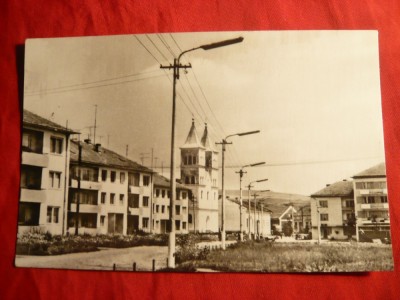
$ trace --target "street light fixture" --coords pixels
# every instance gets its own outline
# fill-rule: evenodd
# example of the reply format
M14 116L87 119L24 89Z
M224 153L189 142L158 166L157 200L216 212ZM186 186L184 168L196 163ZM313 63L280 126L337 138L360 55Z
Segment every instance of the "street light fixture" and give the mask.
M225 196L224 175L224 166L225 168L224 159L224 154L226 147L227 144L232 144L232 142L227 142L228 137L239 136L243 136L248 135L255 134L260 132L260 130L254 130L256 131L252 131L240 133L229 135L219 143L218 142L215 144L221 144L222 146L222 208L221 212L222 216L221 229L221 246L224 251L226 247L225 242L226 237L225 234Z
M242 209L243 205L242 200L242 178L245 173L248 173L244 171L243 170L247 167L252 167L262 165L266 163L264 162L258 162L260 163L256 163L243 166L237 173L239 174L240 178L240 241L243 241L243 231L242 226L243 228L242 219Z
M248 227L249 225L248 231L249 235L249 239L251 239L251 221L250 223L251 215L251 205L250 194L250 190L253 186L251 185L254 183L264 182L268 180L269 179L260 179L262 180L258 180L250 182L248 186L247 185L248 191L248 207L249 205L248 212ZM255 232L255 226L254 228L254 234ZM254 208L254 212L255 210L257 208Z
M175 168L175 155L174 151L175 145L175 130L176 108L176 83L179 78L179 70L184 69L191 68L191 65L180 65L180 59L185 53L199 49L209 50L238 43L243 42L243 37L239 37L237 38L223 41L204 45L184 51L179 54L178 58L174 58L174 65L164 66L160 65L160 69L173 69L173 85L172 118L171 141L170 174L170 217L169 215L170 223L170 227L168 247L168 268L175 268L175 256L174 258L175 250L175 213L174 206L176 195Z

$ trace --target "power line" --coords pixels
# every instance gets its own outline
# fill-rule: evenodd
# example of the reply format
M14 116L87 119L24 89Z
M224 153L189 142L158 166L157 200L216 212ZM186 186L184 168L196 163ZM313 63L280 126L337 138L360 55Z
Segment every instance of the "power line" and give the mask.
M149 35L146 34L146 36L148 39L153 45L165 60L166 61L168 61L167 57L165 56L153 41L149 36Z
M83 90L96 88L101 87L111 86L116 85L127 83L149 79L161 77L163 77L166 75L156 75L158 76L153 76L142 78L140 78L133 80L122 81L113 83L98 85L73 89L67 89L58 91L54 91L46 92L45 90L45 94L54 94L67 92L72 91ZM33 94L26 94L26 96L31 96L42 95L43 93L42 91L41 93Z
M57 87L52 88L48 88L45 90L44 91L49 91L66 89L68 88L81 86L98 83L103 82L116 80L125 78L132 77L149 74L152 73L159 72L159 70L153 70L155 71L150 71L133 74L122 75L122 76L105 79L98 80L89 82L86 82L68 85ZM42 93L43 91L32 91L30 94Z
M176 57L175 53L174 53L169 45L166 41L162 36L163 35L157 34L158 37L167 49L172 56L175 57Z

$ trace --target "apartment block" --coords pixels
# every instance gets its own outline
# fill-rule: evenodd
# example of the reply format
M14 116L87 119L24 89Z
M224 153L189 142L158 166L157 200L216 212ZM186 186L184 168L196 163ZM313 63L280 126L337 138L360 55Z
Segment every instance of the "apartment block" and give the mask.
M88 140L85 142L71 141L71 158L70 163L71 173L69 185L68 218L67 229L69 233L75 233L77 229L79 234L131 234L139 231L150 232L152 227L150 225L153 181L153 172L149 169L126 158L108 149L104 148L99 144L93 145Z
M51 121L41 117L27 110L23 110L21 175L20 182L21 191L20 196L18 223L18 232L21 233L34 230L40 232L48 232L52 234L64 234L65 226L65 217L64 212L68 197L68 191L67 184L69 176L69 159L70 147L69 138L73 131Z

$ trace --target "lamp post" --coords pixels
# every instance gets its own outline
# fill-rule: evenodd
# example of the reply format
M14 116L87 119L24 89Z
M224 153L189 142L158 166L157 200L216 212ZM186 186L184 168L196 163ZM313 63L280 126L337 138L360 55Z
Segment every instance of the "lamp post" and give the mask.
M242 209L243 205L242 200L242 178L245 173L248 173L242 170L247 167L252 167L262 165L266 163L264 162L258 162L260 163L256 163L243 166L237 173L239 174L240 182L240 241L243 241L243 232L242 225L243 227L242 220Z
M224 154L226 147L227 144L232 144L232 142L227 142L227 138L234 136L243 136L248 135L255 134L260 132L260 130L254 130L256 131L252 131L246 132L233 134L226 137L220 142L215 143L217 144L221 144L222 146L222 208L221 212L222 216L221 229L221 246L224 251L225 249L225 201L225 197L224 176Z
M248 212L248 218L249 222L248 223L249 227L248 231L249 235L249 239L251 239L251 223L250 219L251 215L251 205L250 194L250 190L253 186L252 185L253 183L257 183L266 181L269 179L260 179L262 180L258 180L250 182L248 186L247 185L248 191L248 207L249 205ZM254 231L255 233L255 229L254 227Z
M168 268L175 268L175 259L174 255L175 251L175 215L174 206L176 194L175 169L175 155L174 151L175 145L175 129L176 107L176 84L179 79L179 70L184 69L191 68L191 65L181 65L180 60L183 55L188 52L193 51L198 49L209 50L234 44L239 43L243 41L243 37L239 37L237 38L223 41L210 44L202 45L198 47L183 51L179 54L178 58L174 58L174 65L164 66L160 65L160 69L173 69L173 73L172 118L171 141L170 171L170 191L171 195L170 200L170 227L168 247Z

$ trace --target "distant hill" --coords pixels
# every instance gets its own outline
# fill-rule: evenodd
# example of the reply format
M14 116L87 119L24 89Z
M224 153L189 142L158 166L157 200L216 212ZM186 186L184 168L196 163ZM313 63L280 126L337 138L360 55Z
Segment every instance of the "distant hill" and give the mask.
M295 194L282 193L270 191L262 191L252 190L250 194L251 202L253 206L254 196L252 195L257 194L257 205L264 204L264 209L272 211L272 218L278 217L286 210L289 205L293 205L297 209L305 206L310 205L311 198L307 196ZM235 201L239 201L240 194L240 190L226 190L226 196L231 200ZM243 189L242 194L243 204L248 207L248 191Z

